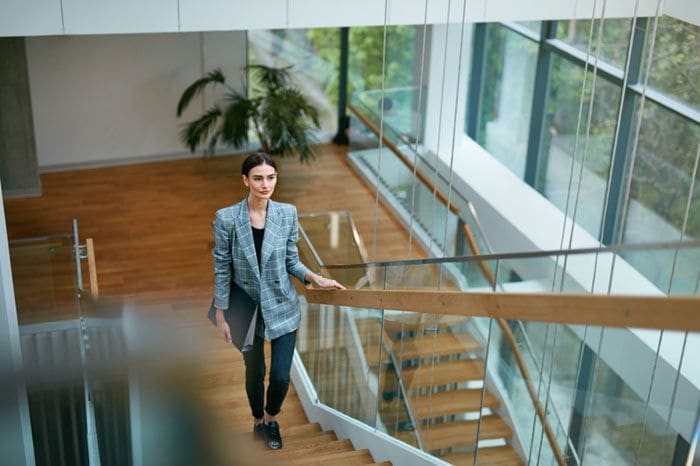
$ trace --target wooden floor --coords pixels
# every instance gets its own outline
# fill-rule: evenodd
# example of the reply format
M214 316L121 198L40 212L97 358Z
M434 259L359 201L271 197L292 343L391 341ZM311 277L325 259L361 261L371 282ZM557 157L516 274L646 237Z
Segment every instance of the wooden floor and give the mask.
M212 290L211 224L216 210L239 201L246 195L239 175L243 156L211 157L44 174L41 178L43 195L38 198L5 200L5 206L9 238L13 239L71 232L71 218L78 218L81 238L92 237L95 243L100 290L103 295L114 297L138 297L155 293L167 298L169 291L196 290ZM280 177L274 199L294 203L300 213L340 210L350 210L371 255L375 214L375 195L348 165L345 148L329 145L322 147L322 156L310 165L302 165L293 159L283 159L279 165ZM406 257L408 237L404 229L381 204L378 210L376 260L396 260ZM419 247L414 244L413 257L425 257Z
M71 218L78 218L81 238L92 237L95 242L97 268L101 297L131 301L134 309L142 311L159 310L206 330L205 312L211 300L212 290L211 224L216 210L239 201L245 194L240 175L242 156L200 158L43 174L41 178L43 195L37 198L5 200L5 207L9 238L13 239L65 233L71 231ZM377 215L376 260L393 260L405 258L408 238L404 229L387 210L380 206L376 214L374 194L347 164L345 148L323 145L321 157L310 165L301 165L293 159L282 160L278 167L280 175L275 200L294 203L300 213L334 210L350 210L371 254L374 222ZM225 407L223 411L235 431L249 432L251 425L243 384L243 362L239 354L218 338L211 327L208 334L217 363L203 383L208 384L207 397ZM292 388L279 420L283 430L298 429L296 440L291 430L285 450L292 453L310 440L305 429L318 430L318 426L302 427L308 422ZM364 464L373 462L366 452L349 453L347 442L320 448L319 462L331 464ZM414 244L412 257L424 257L424 253ZM18 295L32 290L16 289Z

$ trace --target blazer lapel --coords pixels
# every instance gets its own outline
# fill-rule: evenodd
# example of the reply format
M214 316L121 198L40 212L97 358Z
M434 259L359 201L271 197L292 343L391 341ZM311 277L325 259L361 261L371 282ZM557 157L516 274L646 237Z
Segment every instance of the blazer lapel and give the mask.
M236 221L236 229L240 244L251 269L259 281L260 279L260 275L251 228L250 217L246 198L239 205L239 214Z
M263 242L261 250L261 266L264 266L269 259L274 249L275 240L277 239L279 228L279 224L277 204L273 201L269 199Z

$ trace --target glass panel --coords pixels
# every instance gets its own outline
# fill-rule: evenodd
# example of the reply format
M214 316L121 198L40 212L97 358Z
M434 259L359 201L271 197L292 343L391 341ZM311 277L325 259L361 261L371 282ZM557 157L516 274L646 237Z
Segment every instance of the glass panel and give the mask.
M607 463L652 465L675 464L673 457L679 441L682 445L690 437L695 422L700 399L696 388L684 396L676 389L677 367L683 335L677 332L666 332L662 341L661 354L657 360L654 353L660 332L651 332L649 342L653 350L632 337L627 329L605 329L605 334L593 339L592 349L596 352L585 418L583 422L584 431L582 455L586 463L601 464ZM616 354L621 344L626 348L624 361ZM687 364L689 356L686 349L685 358ZM673 400L672 413L668 412ZM650 401L647 405L647 398L651 392ZM691 340L698 335L689 335ZM638 356L630 358L633 353Z
M663 16L659 19L649 79L649 84L660 90L669 94L676 99L700 110L700 74L698 70L700 66L700 56L697 52L700 48L700 27L668 16ZM653 18L649 20L648 35L651 39L653 28ZM645 62L648 57L648 50L643 55ZM646 71L646 65L643 64L642 71ZM650 39L646 45L650 47Z
M499 259L498 264L493 270L497 270L497 291L524 293L547 293L551 292L653 295L660 295L662 291L642 274L626 256L653 257L660 254L674 255L677 243L669 243L661 248L625 251L624 256L607 252L557 255L511 259ZM485 262L478 257L453 258L443 263L416 263L373 267L378 275L383 274L380 280L372 282L371 288L394 290L419 289L429 290L448 289L478 292L491 291L491 287L479 283L469 284L460 273L467 268L472 268L474 274L482 270L479 262ZM367 269L368 265L323 268L323 273L334 274L340 271L347 274ZM678 248L679 257L687 257L699 253L694 241ZM700 271L700 261L685 261L694 286ZM690 295L695 293L694 289L675 294ZM664 274L669 275L671 271L665 270ZM501 273L505 269L511 273Z
M323 262L331 264L345 264L360 263L365 261L366 251L359 235L356 230L350 213L346 211L335 211L331 212L300 215L300 222L309 240L317 251L323 251Z
M537 58L537 43L525 38L503 26L489 23L487 30L484 71L484 83L489 83L483 87L479 120L478 142L519 177L523 177L524 173Z
M48 238L14 241L10 243L10 252L18 320L20 325L35 323L77 319L80 314L73 251L72 237L54 237Z
M547 427L556 440L556 448L562 456L566 456L568 440L568 414L571 407L580 343L564 326L518 321L494 320L491 332L487 385L498 387L502 402L508 413L524 455L529 464L555 464L555 454L541 421L535 412L532 394L547 414Z
M69 235L12 241L9 245L21 346L29 412L36 460L44 464L65 464L88 465L88 452L86 409L83 381L82 346L83 336L78 322L81 312L73 251L73 238Z
M458 256L489 252L490 248L483 234L473 206L454 189L450 190L450 181L439 174L408 139L406 135L396 130L389 121L384 121L383 136L393 144L395 148L389 148L386 142L381 152L381 170L378 150L379 142L375 132L371 131L369 127L379 128L379 116L370 104L376 96L369 92L354 94L352 102L356 116L351 119L350 158L365 170L367 178L376 179L379 173L379 181L386 190L382 193L408 223L413 215L412 226L428 245L427 249L434 255ZM485 263L478 265L464 265L461 275L473 286L491 286L490 282L479 268L493 269L495 263ZM452 208L446 208L448 191ZM413 176L413 163L417 164L416 177ZM437 274L446 275L438 269ZM454 264L447 267L461 267ZM511 273L504 269L501 273Z
M602 23L603 27L599 53L596 48L601 21L581 20L557 21L557 38L585 52L588 51L591 57L598 55L600 59L624 69L627 55L632 20L628 18L612 19L606 17ZM590 38L592 24L594 29L592 38ZM589 51L589 40L591 45Z
M350 29L350 50L349 73L350 83L349 94L358 91L382 89L382 75L384 32L384 26L354 27ZM422 30L418 26L405 25L401 26L388 26L387 31L386 56L385 65L384 88L389 89L414 85L414 77L415 43L418 36L422 36ZM417 34L420 29L421 33Z
M326 135L325 139L337 132L337 83L339 44L339 34L337 28L331 29L296 29L274 30L248 30L248 63L253 64L261 64L278 67L292 66L291 71L294 83L318 110L321 122L321 133ZM250 74L248 81L251 85L249 92L254 96L256 91L255 80Z
M552 58L552 68L550 86L548 93L547 110L541 153L544 165L541 172L545 179L537 181L542 193L563 211L569 199L567 215L572 216L577 192L581 182L576 221L594 236L598 237L610 164L614 136L620 99L620 89L598 75L589 131L587 123L592 84L592 72L586 76L586 91L583 97L583 107L577 136L577 126L584 69L558 56ZM581 173L581 161L585 157L584 169ZM572 158L575 162L572 173Z
M319 401L371 426L375 426L377 403L376 381L382 367L387 364L380 364L380 358L387 356L381 353L381 336L382 312L377 310L348 309L325 305L307 304L302 307L302 318L297 338L297 348L309 376L316 390Z
M685 213L695 160L700 148L700 127L648 100L645 105L632 180L630 196L623 239L625 243L640 243L652 241L679 241ZM651 254L632 253L624 255L631 263L664 292L669 290L670 273L673 268L674 252L664 251ZM693 264L700 262L700 257L696 251L685 251L676 262L672 289L674 293L693 294L697 281L697 271ZM696 173L695 190L692 200L684 240L700 239L700 173Z
M512 461L533 464L554 464L559 453L571 465L584 453L591 462L633 464L628 451L641 437L645 406L632 399L646 388L632 385L653 365L655 348L626 329L605 329L609 344L599 344L600 328L412 312L310 305L302 318L298 349L316 387L320 401L449 462L462 465L471 461L477 441L482 459L495 451ZM658 293L657 289L622 258L609 253L500 259L491 270L498 275L498 290L508 292L594 292L630 294ZM350 274L373 272L375 278L361 286L379 289L451 289L483 291L491 287L466 282L462 273L487 275L478 258L455 259L443 264L407 264L369 267L365 265L343 269L331 267L323 272ZM649 443L663 459L668 440L686 434L679 420L666 426L663 412L648 416L644 445ZM680 419L690 419L698 400L691 396L689 408L683 400L673 410ZM320 244L328 245L326 227L320 229ZM607 393L611 380L624 389ZM546 423L536 413L536 406L542 406ZM681 346L676 340L668 348L677 353ZM669 405L668 385L657 382L665 391ZM694 262L694 273L700 273L700 262ZM626 349L621 359L620 344Z
M387 122L391 123L399 133L407 135L409 141L419 137L420 131L418 127L418 93L413 91L422 84L420 76L423 30L421 26L405 25L401 26L388 26L386 33L386 55L383 61L384 27L350 27L349 47L348 94L352 96L361 91L365 96L363 100L370 110L378 115L382 113ZM384 98L382 102L382 71L384 67ZM425 104L426 96L423 94L421 107ZM427 82L427 72L424 72L423 81Z

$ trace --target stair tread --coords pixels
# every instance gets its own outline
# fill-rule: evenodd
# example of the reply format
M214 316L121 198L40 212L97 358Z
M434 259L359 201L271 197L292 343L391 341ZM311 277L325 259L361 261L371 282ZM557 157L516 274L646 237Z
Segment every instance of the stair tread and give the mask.
M275 451L267 450L264 456L267 458L275 458L285 456L295 456L300 454L299 450L303 450L304 457L312 457L338 453L339 452L350 452L355 451L351 441L349 439L339 440L326 440L328 439L317 442L310 441L305 444L293 445L289 445L285 442L283 448Z
M316 433L323 432L319 424L317 423L308 423L299 425L291 426L284 429L284 434L285 438L292 438L297 436L301 436L312 435Z
M508 445L493 447L485 447L479 448L477 458L479 466L521 466L525 463L512 446ZM474 458L474 452L467 453L455 453L442 456L441 459L449 463L457 465L466 464L473 464Z
M332 431L322 432L313 434L306 437L298 437L288 438L283 431L282 435L284 443L284 449L288 451L292 450L301 449L312 451L322 448L324 446L337 442L351 442L348 440L338 440L336 434ZM352 444L350 443L350 448L352 448ZM270 452L273 454L277 452Z
M420 396L411 398L410 402L416 416L420 419L425 419L429 417L437 417L479 410L481 403L481 389L460 389ZM499 403L497 398L487 390L484 394L484 407L496 407Z
M455 334L448 332L441 332L436 334L421 335L413 338L403 338L403 344L400 340L392 341L392 346L397 358L404 360L420 358L427 358L435 356L443 356L468 352L481 351L481 346L474 338L467 334L460 334L459 338Z
M367 464L373 462L371 455L367 449L361 450L343 451L335 453L328 453L320 455L309 455L305 454L296 458L284 458L284 464L323 465L331 464L334 465L344 465Z
M462 446L473 446L476 442L476 437L478 425L478 420L458 420L423 427L420 432L423 443L426 450L432 450ZM511 436L512 432L509 426L499 417L495 415L482 416L482 418L479 436L480 440L507 438ZM413 432L402 432L398 437L403 440L404 435L409 441L413 436Z
M463 360L438 362L434 364L424 364L419 367L402 368L401 373L407 388L414 388L443 385L471 380L479 380L483 378L483 361L479 359L467 359Z
M417 320L418 314L412 313L409 315L404 315L385 317L384 322L384 328L389 334L401 332L407 332L416 331L422 326L423 328L436 326L435 319L431 317L420 322ZM441 329L445 329L452 325L458 325L469 319L463 316L444 315L438 317L437 327Z

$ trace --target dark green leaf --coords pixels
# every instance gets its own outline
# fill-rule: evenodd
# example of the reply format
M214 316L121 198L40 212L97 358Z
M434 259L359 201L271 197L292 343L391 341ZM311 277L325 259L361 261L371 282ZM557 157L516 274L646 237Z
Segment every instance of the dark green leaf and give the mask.
M180 134L182 142L194 153L197 147L203 145L222 113L217 107L213 107L199 118L187 124Z
M208 84L221 84L225 83L225 78L221 69L219 68L209 72L203 77L197 80L184 91L177 105L177 116L180 117L182 113L194 97L195 97L205 89Z

